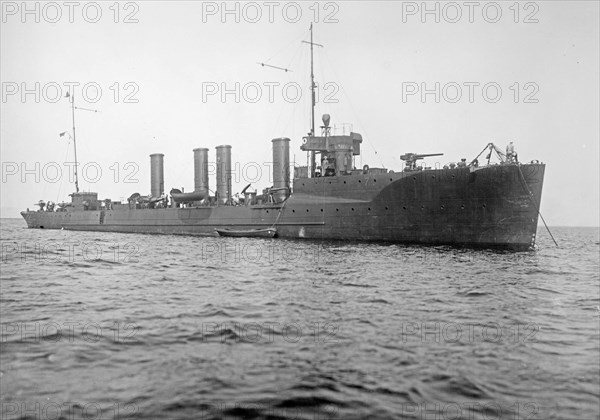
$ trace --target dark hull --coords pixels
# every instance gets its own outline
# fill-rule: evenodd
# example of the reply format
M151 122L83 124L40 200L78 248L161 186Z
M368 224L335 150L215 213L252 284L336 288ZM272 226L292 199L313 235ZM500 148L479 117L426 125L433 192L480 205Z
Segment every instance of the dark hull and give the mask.
M464 168L393 173L295 179L292 196L283 204L130 210L46 212L21 212L29 228L63 229L116 232L205 235L216 235L215 229L263 229L275 225L279 237L294 238L387 241L402 243L445 244L464 246L527 249L534 245L535 241L545 166L541 164L512 165L485 166L477 169Z

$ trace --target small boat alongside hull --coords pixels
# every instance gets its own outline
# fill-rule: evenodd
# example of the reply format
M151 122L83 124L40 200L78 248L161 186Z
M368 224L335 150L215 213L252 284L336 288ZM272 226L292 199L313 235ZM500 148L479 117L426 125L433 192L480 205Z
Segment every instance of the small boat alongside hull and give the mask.
M270 238L274 238L278 231L274 228L268 228L266 229L254 229L242 230L220 229L215 229L218 234L223 237L249 237Z

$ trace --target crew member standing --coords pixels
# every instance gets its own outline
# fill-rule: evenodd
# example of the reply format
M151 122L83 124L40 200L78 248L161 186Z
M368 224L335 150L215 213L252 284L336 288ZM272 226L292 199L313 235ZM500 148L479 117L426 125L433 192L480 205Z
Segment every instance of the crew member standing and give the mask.
M516 160L516 154L514 150L514 146L512 141L507 145L506 152L508 162L512 162Z
M326 170L329 164L328 156L327 155L323 155L322 161L321 164L321 176L325 176L326 174Z

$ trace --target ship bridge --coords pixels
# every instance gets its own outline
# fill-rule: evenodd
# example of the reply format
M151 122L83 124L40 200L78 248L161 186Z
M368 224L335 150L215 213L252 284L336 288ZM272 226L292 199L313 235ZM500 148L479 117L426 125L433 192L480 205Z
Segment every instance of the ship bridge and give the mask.
M360 146L362 142L362 136L358 133L350 132L350 135L331 135L330 118L329 114L324 114L321 136L309 135L303 138L303 143L300 148L301 150L320 155L320 166L313 164L311 168L307 167L301 167L297 168L297 177L303 178L307 178L310 170L311 177L345 175L351 174L354 169L353 161L353 157L360 154Z

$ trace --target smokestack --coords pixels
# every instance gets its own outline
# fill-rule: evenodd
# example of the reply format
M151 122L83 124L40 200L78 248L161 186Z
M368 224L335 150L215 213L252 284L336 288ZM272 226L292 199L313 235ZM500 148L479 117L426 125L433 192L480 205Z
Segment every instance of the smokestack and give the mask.
M208 164L208 148L197 148L193 150L194 154L194 192L199 192L204 193L208 198L209 192Z
M150 154L151 162L151 197L159 197L163 194L164 190L164 166L163 162L164 154L157 153L157 154Z
M278 138L272 140L273 146L273 188L277 190L273 193L277 200L278 201L283 201L289 196L290 178L289 144L290 140L289 138Z
M231 145L222 145L216 147L216 158L217 180L217 192L218 204L226 204L230 203L231 197L231 188L232 183L231 178Z

